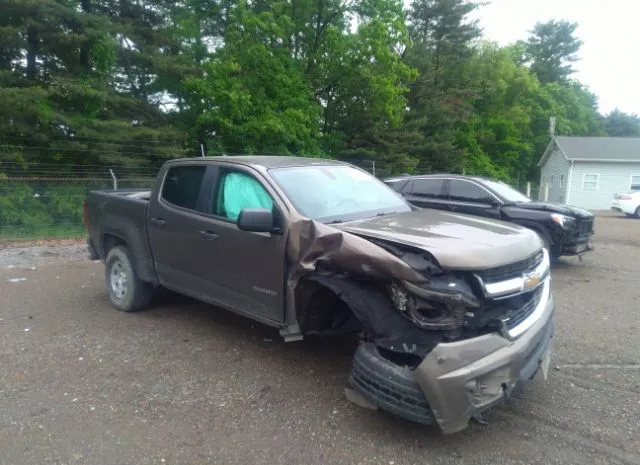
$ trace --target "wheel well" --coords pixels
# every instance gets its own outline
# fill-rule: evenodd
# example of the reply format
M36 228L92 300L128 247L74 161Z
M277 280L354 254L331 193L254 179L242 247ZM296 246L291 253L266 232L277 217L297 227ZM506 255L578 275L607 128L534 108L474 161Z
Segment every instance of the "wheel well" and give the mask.
M111 249L118 246L126 246L127 244L121 237L110 234L104 234L103 239L103 243L104 257L106 257Z
M303 333L308 334L330 335L362 332L362 327L351 308L331 289L317 282L307 280L300 283L296 289L296 311L299 324Z
M531 224L526 223L520 225L523 226L527 228L532 230L538 234L543 236L547 238L547 239L551 245L554 245L554 241L552 236L549 232L546 227L539 225L535 224Z

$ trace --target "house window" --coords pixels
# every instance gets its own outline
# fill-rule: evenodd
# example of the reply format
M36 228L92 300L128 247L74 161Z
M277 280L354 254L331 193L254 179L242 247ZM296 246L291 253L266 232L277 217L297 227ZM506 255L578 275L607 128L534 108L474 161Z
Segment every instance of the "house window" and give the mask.
M555 175L551 175L550 186L551 187L553 187L555 180Z
M547 181L547 179L546 175L543 175L542 178L542 186L546 185Z
M630 181L630 190L635 191L640 191L640 175L632 175Z
M564 186L564 176L562 173L560 176L560 188L563 188Z
M583 179L583 187L582 185L583 190L597 190L599 186L599 174L584 174Z

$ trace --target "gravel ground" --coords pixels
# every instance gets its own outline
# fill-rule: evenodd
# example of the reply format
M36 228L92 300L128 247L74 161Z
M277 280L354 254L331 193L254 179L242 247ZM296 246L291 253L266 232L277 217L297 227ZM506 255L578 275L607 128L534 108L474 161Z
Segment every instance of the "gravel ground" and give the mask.
M444 437L435 428L421 427L380 412L366 411L348 402L342 393L355 343L347 340L282 342L274 330L186 298L170 295L150 310L127 315L110 308L105 291L102 264L86 261L80 244L6 248L0 251L0 440L0 463L5 464L307 464L640 464L640 323L636 303L640 297L637 277L640 273L640 221L606 215L597 219L596 250L582 260L564 258L553 271L558 326L549 381L536 378L517 399L490 412L488 425L475 424L460 434Z
M68 240L53 240L51 241L42 241L26 243L13 243L4 245L0 244L0 269L14 269L12 268L32 270L35 267L46 264L57 263L64 261L74 261L86 259L86 247L84 241Z

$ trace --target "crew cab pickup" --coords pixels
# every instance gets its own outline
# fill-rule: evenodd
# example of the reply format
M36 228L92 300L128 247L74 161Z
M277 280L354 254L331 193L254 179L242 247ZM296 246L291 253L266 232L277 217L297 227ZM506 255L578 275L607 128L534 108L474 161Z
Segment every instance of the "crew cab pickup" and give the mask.
M105 262L105 283L113 307L130 313L151 303L155 289L167 288L277 328L287 342L311 335L353 334L360 340L349 372L350 399L420 423L438 425L445 435L463 430L476 415L518 392L541 369L546 379L554 325L549 256L537 234L522 226L460 214L413 207L384 183L361 169L338 161L299 157L235 156L172 160L163 165L152 190L91 191L85 201L85 214L90 258Z
M590 212L580 208L553 202L534 201L506 184L495 180L472 176L437 174L398 177L385 179L384 182L405 197L407 201L416 206L463 213L501 220L521 225L531 229L539 235L553 260L563 256L581 256L592 249L590 241L594 231L594 215Z

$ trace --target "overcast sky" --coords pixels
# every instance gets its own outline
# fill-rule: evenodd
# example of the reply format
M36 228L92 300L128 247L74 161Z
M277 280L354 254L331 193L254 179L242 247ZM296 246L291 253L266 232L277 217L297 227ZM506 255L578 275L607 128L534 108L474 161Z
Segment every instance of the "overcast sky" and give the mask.
M574 65L578 72L574 76L591 89L598 97L600 112L607 113L617 107L624 112L640 114L640 24L637 13L640 9L633 8L634 0L490 0L491 4L482 8L478 14L486 38L504 45L526 37L537 21L546 21L550 19L566 19L579 24L576 34L584 43L580 52L581 60Z

